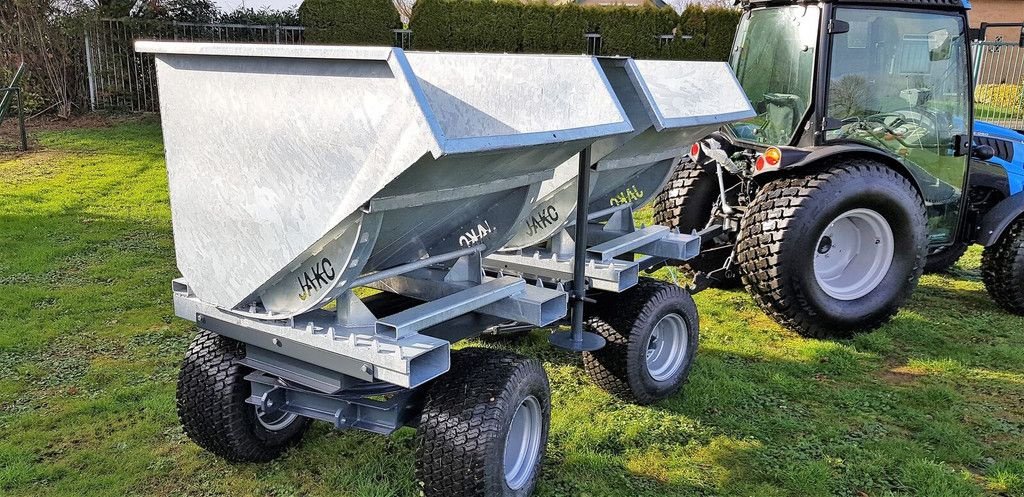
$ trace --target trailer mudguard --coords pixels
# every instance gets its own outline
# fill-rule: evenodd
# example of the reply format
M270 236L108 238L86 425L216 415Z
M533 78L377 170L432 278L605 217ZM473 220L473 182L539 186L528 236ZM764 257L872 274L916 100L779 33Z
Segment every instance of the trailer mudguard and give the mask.
M1024 190L1004 199L983 216L979 227L977 243L983 246L987 247L996 243L1007 228L1024 213Z

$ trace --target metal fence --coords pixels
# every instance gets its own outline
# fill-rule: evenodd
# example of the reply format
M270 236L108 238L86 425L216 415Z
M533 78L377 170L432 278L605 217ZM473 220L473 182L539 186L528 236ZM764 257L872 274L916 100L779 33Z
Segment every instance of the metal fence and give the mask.
M87 30L85 38L85 52L90 108L94 110L159 111L159 104L156 88L155 62L152 54L139 54L134 51L134 41L140 39L191 41L295 44L304 43L304 28L295 26L186 23L180 22L161 22L115 19L103 19Z
M997 41L978 41L973 43L974 47L975 117L980 120L986 121L1014 129L1024 129L1024 49L1017 42Z

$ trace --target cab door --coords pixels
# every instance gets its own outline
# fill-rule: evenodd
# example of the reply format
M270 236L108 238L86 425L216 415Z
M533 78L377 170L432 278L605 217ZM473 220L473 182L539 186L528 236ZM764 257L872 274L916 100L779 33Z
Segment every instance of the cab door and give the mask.
M826 142L857 142L877 148L897 159L914 175L922 191L928 209L930 242L933 247L948 245L954 241L960 215L970 148L971 105L966 22L961 14L918 10L850 7L837 6L834 10L826 98L828 130L824 133Z

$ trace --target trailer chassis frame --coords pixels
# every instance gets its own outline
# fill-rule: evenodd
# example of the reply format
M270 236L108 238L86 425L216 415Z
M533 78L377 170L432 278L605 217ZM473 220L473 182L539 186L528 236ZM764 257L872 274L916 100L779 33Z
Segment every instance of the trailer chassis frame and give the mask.
M579 188L577 218L543 246L482 257L483 245L452 251L360 277L352 287L363 286L406 301L396 308L375 312L366 304L374 297L360 298L350 289L335 299L334 309L319 309L281 320L254 303L246 310L221 308L198 299L180 277L172 283L175 314L203 328L245 344L246 357L240 361L253 371L246 377L253 389L246 402L272 415L284 412L329 422L337 429L355 428L385 435L415 422L421 387L450 369L450 344L510 323L519 328L570 324L568 332L552 333L552 344L575 351L593 350L604 345L603 338L583 330L583 307L588 289L618 293L637 285L640 271L651 270L670 261L685 261L700 254L701 234L682 234L661 226L635 226L631 202L588 213L589 192ZM580 154L580 172L585 181L590 169L589 148Z

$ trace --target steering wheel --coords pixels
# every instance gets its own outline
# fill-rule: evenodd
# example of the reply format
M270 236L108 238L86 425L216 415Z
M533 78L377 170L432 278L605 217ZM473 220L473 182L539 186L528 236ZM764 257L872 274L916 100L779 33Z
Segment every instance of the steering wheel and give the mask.
M938 143L939 118L934 112L919 108L906 108L868 116L863 119L880 125L886 132L895 137L906 147L915 142L918 147L930 146Z

